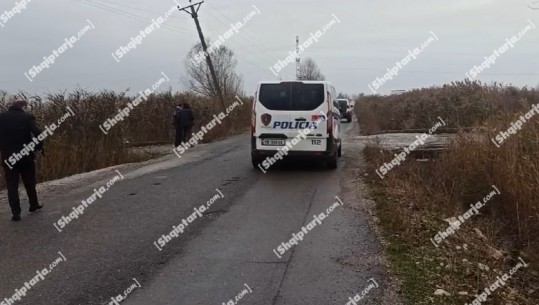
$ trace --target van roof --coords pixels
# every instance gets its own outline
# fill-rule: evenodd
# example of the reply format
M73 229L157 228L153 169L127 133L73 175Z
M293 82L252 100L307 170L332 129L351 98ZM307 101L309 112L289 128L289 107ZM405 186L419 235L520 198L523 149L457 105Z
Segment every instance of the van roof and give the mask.
M264 84L271 84L290 83L296 83L315 84L320 84L333 85L328 81L311 81L293 80L284 80L280 81L261 81L260 80L259 85Z

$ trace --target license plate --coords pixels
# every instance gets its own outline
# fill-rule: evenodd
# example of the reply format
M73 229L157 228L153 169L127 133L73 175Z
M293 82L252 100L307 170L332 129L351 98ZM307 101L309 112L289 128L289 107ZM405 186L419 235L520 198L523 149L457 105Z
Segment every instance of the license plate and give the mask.
M284 146L285 144L285 140L283 139L262 139L261 142L262 145L267 146Z

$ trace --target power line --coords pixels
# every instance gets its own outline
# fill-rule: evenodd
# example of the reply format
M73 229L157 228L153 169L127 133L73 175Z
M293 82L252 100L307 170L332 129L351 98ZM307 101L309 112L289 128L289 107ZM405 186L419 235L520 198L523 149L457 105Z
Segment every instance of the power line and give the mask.
M263 51L268 54L275 59L276 56L275 53L270 52L268 47L267 47L259 40L254 36L250 34L248 28L243 28L245 29L241 32L246 35L239 35L241 39L242 39L250 43L254 42L256 46L260 48ZM217 9L214 8L214 11L230 22L234 23L234 21L229 18ZM228 26L218 18L208 12L208 14L209 14L219 22ZM251 41L247 41L247 37L244 36L248 36L253 40ZM208 4L209 7L213 7L212 6ZM279 60L278 57L277 60Z
M272 75L269 71L269 69L263 67L258 64L251 61L243 57L239 56L238 55L237 59L246 63L254 67L255 67L265 73ZM249 50L244 47L243 46L238 44L239 45L235 45L236 47L241 49L247 52L247 54L253 54L253 50ZM222 23L212 15L213 14L207 13L219 22ZM236 53L241 55L242 54L236 51L235 53ZM206 25L206 27L213 28L210 26ZM218 33L218 31L214 31L210 31L213 32Z
M152 22L151 18L134 14L130 12L100 3L94 1L96 0L79 0L84 4L98 8L109 12L127 17L132 19L144 21L148 22ZM182 32L187 32L186 30L165 24L163 24L160 26L171 31Z
M94 0L79 0L84 4L108 11L108 12L124 16L132 19L146 21L151 22L152 20L146 17L138 15L133 13L100 3L99 3ZM237 57L237 59L250 65L266 73L270 72L268 70L255 63L251 61L241 57ZM184 33L188 31L183 31L183 28L179 29L174 27L163 24L162 27L172 31ZM140 11L153 13L158 14L158 13L125 5L123 6L135 9ZM122 6L121 4L116 3L112 1L100 0L114 4ZM250 54L252 54L252 50L243 49Z
M95 0L79 0L84 4L98 8L109 12L127 17L132 19L145 21L152 22L149 18L131 13L120 9L105 5L101 3L96 3ZM256 64L244 58L238 57L238 59L251 65L264 72L268 73L267 70ZM177 32L181 32L183 33L188 31L180 31L179 29L166 25L162 25L166 29ZM158 13L154 12L148 11L141 9L137 9L145 12ZM115 3L110 1L106 1L110 3ZM251 51L247 50L249 53L253 53ZM100 0L103 1L105 0ZM121 4L116 4L119 5Z
M148 9L143 9L136 7L124 4L121 4L117 2L109 0L99 0L97 1L107 2L115 5L130 8L139 11L147 13L151 13L153 14L160 15L161 13L153 11L147 10ZM179 20L181 18L174 15L169 16L171 17ZM94 2L96 1L94 0L93 0Z
M219 85L214 67L210 56L207 51L207 47L205 39L198 19L198 12L200 8L204 1L202 1L182 8L181 9L178 5L178 9L187 13L192 17L195 23L204 53L214 84L216 90L224 112L226 113L226 108L223 97L222 92ZM189 0L190 2L193 0Z

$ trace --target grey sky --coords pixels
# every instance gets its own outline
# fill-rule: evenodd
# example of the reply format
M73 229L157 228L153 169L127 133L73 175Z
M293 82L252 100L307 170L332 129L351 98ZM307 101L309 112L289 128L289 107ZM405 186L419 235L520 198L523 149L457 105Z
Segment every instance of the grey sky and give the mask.
M464 74L505 43L505 39L515 35L528 25L528 19L539 26L539 10L532 10L527 6L534 1L482 0L424 1L410 0L403 4L388 0L376 1L263 0L245 0L225 1L207 0L200 10L200 20L206 37L214 40L230 28L230 24L241 20L256 7L262 12L254 17L238 32L224 43L236 53L239 63L238 72L243 76L246 93L253 93L257 81L277 79L270 70L271 66L295 49L295 36L299 34L301 42L332 20L334 13L341 21L302 54L303 58L312 57L337 90L351 94L370 93L367 85L384 74L407 54L409 50L419 46L434 32L440 40L434 42L415 60L406 65L395 78L381 86L380 93L387 93L393 89L405 89L442 84L466 78ZM111 55L118 48L127 44L131 38L150 24L146 19L157 18L173 6L175 2L160 0L149 1L135 0L88 0L88 2L109 7L105 10L78 0L32 0L22 12L9 20L0 30L0 89L12 92L20 89L39 94L80 87L95 91L103 89L120 90L131 88L132 92L148 88L160 78L162 71L169 76L173 90L184 90L184 61L188 51L198 40L193 20L185 13L176 12L165 22L167 26L154 31L117 63ZM539 28L527 33L515 46L497 60L496 64L479 75L480 80L535 86L539 83L537 69L539 62ZM75 34L87 24L88 18L96 27L88 32L70 49L58 57L52 67L40 72L31 83L24 75L33 65L37 65L67 38ZM295 77L295 64L290 64L281 72L284 79ZM15 7L15 1L7 0L0 3L0 14ZM187 0L178 0L179 4L186 5Z

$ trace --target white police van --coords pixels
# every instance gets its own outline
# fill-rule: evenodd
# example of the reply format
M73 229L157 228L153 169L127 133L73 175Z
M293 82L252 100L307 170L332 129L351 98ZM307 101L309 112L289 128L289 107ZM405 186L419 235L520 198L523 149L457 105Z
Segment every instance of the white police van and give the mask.
M341 117L335 88L328 82L324 81L270 81L259 83L255 96L252 112L251 133L251 146L252 166L264 170L274 163L276 153L286 151L286 157L317 158L323 160L328 167L333 169L337 168L338 159L341 155L341 140L340 131Z
M351 101L347 99L343 98L344 99L337 99L337 103L339 104L339 110L340 108L342 118L346 119L348 121L346 122L351 122L352 118L352 110Z

